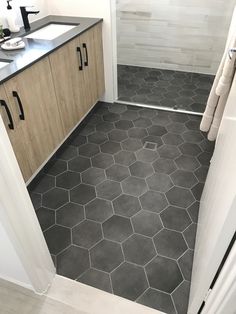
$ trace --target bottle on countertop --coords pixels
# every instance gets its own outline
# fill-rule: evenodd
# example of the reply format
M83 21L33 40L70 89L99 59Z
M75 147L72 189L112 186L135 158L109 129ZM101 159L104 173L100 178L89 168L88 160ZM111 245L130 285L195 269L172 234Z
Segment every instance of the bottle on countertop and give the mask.
M10 6L10 1L12 1L13 0L8 0L7 3L7 13L6 18L8 25L9 28L11 32L15 33L20 31L20 27L16 24L16 14L14 10L13 11L11 4Z

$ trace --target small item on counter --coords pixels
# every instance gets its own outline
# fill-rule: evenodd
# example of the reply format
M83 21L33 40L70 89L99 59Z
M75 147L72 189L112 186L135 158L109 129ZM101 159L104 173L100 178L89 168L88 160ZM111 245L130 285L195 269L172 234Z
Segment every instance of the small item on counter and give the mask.
M11 4L10 6L10 1L11 1L13 0L8 0L7 3L7 14L6 18L10 31L14 33L20 31L20 27L16 24L16 17L17 19L15 11L13 10Z
M10 37L11 35L11 31L7 28L5 28L3 29L4 37Z
M25 43L23 42L21 37L17 37L12 39L11 39L7 41L3 44L1 46L2 49L7 50L14 50L21 49L25 47Z
M0 42L4 41L5 39L4 38L4 34L3 29L1 24L0 26Z

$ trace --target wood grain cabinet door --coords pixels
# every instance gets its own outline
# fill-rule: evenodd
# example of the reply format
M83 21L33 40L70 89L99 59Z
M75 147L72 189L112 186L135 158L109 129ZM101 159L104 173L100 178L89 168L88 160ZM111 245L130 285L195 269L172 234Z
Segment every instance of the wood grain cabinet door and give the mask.
M59 114L55 92L48 58L43 59L32 66L14 77L5 83L4 85L7 96L10 102L17 128L16 130L18 133L18 129L23 129L22 131L25 135L22 139L20 138L17 143L13 145L16 155L21 153L20 148L25 146L26 150L18 159L19 164L23 157L29 160L32 172L31 176L53 152L58 145L62 142L64 135L61 119ZM22 109L24 112L24 120L21 120L19 114L19 104L22 103ZM29 180L28 175L24 179Z
M0 86L0 100L1 104L0 109L0 113L4 123L15 154L17 160L21 170L23 176L26 182L32 175L34 173L30 164L30 156L32 153L32 151L28 145L27 146L28 140L28 136L26 132L24 132L24 128L23 124L19 123L18 119L15 119L14 110L14 106L10 103L3 86Z
M58 105L62 120L64 129L66 135L71 131L80 120L86 112L85 104L84 85L84 80L82 68L82 50L78 50L80 49L77 39L74 39L57 50L51 54L49 57L56 93Z
M86 103L86 107L89 111L93 105L100 99L103 94L105 89L104 84L104 66L103 55L102 32L102 24L101 22L84 33L78 38L80 46L82 50L83 62L83 70L85 91Z

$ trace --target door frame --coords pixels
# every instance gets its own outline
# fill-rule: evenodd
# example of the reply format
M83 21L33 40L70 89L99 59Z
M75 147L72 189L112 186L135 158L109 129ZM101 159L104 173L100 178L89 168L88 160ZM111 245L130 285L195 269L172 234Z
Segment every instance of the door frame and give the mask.
M230 252L215 284L213 288L210 292L206 301L205 305L202 310L201 314L208 314L213 313L218 314L222 314L226 313L231 314L235 313L236 307L235 303L236 287L236 242L235 242Z
M39 294L43 294L51 284L54 278L56 271L38 220L17 161L2 118L0 114L0 189L1 193L0 200L0 220L4 230L29 279L31 285L34 291ZM11 278L12 282L17 282L16 278ZM13 129L9 132L15 132ZM23 282L21 286L25 286Z

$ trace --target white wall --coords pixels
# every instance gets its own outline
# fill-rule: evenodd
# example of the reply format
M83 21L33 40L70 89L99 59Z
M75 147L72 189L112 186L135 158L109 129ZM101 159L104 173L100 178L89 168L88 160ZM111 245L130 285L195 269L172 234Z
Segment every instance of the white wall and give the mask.
M18 25L22 26L23 24L19 7L25 5L34 6L33 10L38 10L41 12L37 15L29 15L29 20L32 21L39 19L47 15L47 8L45 4L46 0L12 0L11 5L15 11L17 15L17 21ZM7 9L6 8L6 0L0 0L0 24L4 24L4 27L8 27L8 26L5 19Z
M5 230L0 221L0 250L1 254L0 261L0 278L19 284L26 287L30 287L32 285L31 284L27 275L17 254L16 253L11 241L5 231Z
M114 39L116 39L112 36L114 29L114 25L115 19L112 19L112 15L115 14L115 10L113 6L112 7L113 0L69 0L65 1L51 0L47 2L47 10L49 14L58 15L78 16L85 17L96 17L104 19L103 26L104 57L105 65L105 72L106 92L104 100L109 102L113 102L114 98L114 83L115 77L114 79L113 59L116 53L114 45L115 45Z

